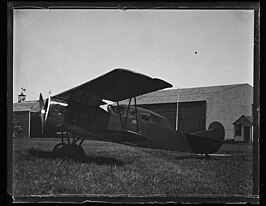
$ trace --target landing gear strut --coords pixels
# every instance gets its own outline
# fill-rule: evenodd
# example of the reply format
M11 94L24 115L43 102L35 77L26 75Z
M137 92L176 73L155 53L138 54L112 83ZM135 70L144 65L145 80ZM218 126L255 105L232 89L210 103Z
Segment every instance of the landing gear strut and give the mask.
M84 140L80 140L82 141L78 144L77 143L79 139L80 138L73 138L71 143L70 138L67 138L67 140L65 144L63 137L62 140L62 142L54 146L52 153L56 156L54 157L59 157L64 158L64 157L68 158L83 159L85 158L85 153L81 145L82 144Z

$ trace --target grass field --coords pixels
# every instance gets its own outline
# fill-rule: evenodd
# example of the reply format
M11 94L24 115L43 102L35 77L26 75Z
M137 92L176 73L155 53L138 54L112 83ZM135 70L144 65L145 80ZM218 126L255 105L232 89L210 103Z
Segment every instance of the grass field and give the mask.
M169 194L173 195L196 194L233 195L252 195L252 145L248 144L224 144L218 153L223 154L233 154L226 156L213 156L209 159L193 154L147 149L127 146L111 143L92 141L84 141L83 146L86 153L86 159L80 160L54 158L51 152L53 147L60 140L20 139L14 139L13 146L13 188L14 196L35 195L66 194L85 194L96 195L100 194L109 195L164 195Z

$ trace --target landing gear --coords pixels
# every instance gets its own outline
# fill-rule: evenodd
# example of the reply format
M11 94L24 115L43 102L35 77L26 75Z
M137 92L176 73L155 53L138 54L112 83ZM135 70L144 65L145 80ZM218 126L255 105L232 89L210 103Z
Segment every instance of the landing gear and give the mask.
M56 145L55 145L52 151L52 153L53 153L55 157L63 157L64 153L63 151L64 149L67 145L66 143L60 143Z
M85 158L85 153L82 147L76 144L68 144L63 148L63 152L64 152L66 157L68 158L83 159Z
M64 157L69 158L80 159L84 159L85 157L85 153L81 145L83 143L83 139L79 144L77 144L78 138L72 140L72 143L68 137L67 139L67 143L65 143L63 138L62 137L62 142L54 146L52 153L53 153L55 157L59 157L64 158Z

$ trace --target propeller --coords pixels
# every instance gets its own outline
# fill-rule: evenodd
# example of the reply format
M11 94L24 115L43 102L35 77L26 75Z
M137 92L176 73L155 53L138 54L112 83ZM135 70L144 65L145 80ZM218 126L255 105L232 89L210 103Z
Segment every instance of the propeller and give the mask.
M50 93L48 97L48 98L45 103L44 105L44 101L41 92L40 94L39 100L40 110L41 125L42 131L42 136L44 131L44 126L47 120L50 107L51 99Z
M44 125L47 119L50 107L51 101L51 96L49 92L49 95L46 104L47 102L47 105L45 109L45 113L44 122Z
M44 123L45 111L44 106L44 102L41 92L39 98L40 113L41 123L42 134L43 136Z

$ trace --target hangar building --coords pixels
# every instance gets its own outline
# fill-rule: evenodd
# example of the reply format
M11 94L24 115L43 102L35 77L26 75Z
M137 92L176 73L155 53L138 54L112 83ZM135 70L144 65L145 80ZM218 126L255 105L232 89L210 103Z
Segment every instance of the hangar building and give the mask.
M137 97L137 102L138 106L154 111L169 119L170 123L173 128L187 132L193 132L208 129L209 124L214 121L218 121L222 123L225 129L225 138L237 141L252 141L252 122L249 124L245 122L248 116L249 123L252 118L253 88L248 84L235 84L233 85L228 85L177 89L171 89L158 91L142 95ZM40 130L39 105L38 101L24 101L24 102L13 103L13 116L14 132L13 136L19 136L28 137L39 136ZM244 120L238 120L241 116L245 117ZM127 103L127 101L123 101L119 104ZM249 131L249 136L244 133Z
M38 118L39 110L39 105L38 101L22 101L13 104L13 137L21 137L28 138L33 136L36 135L36 131L40 131L40 119Z
M137 97L137 102L138 106L154 111L169 119L172 127L185 132L194 132L208 129L209 124L214 121L218 121L222 123L225 129L225 139L234 139L235 135L235 128L233 124L241 115L252 116L253 92L253 87L248 84L235 84L233 85L228 85L177 89L171 89L158 91L142 95ZM237 138L240 142L241 139ZM250 142L252 137L250 136Z

